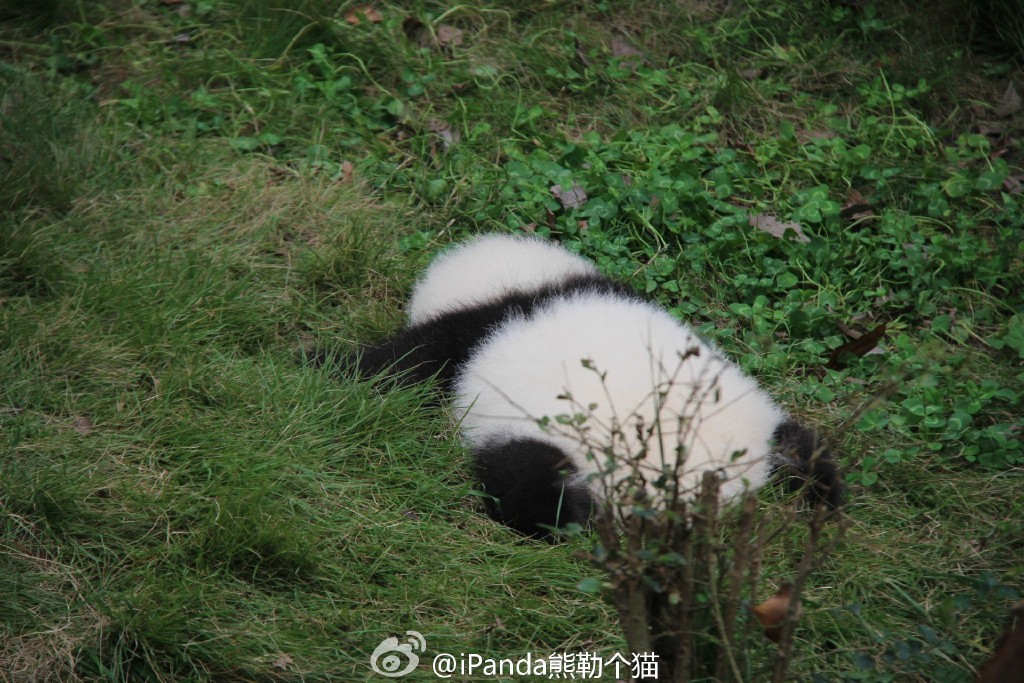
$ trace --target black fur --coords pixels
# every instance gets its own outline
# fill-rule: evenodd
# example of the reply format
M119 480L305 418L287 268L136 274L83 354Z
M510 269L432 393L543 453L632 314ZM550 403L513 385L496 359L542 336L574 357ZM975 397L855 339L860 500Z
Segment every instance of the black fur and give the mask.
M489 514L492 518L524 534L538 538L550 538L551 528L562 527L572 523L586 526L591 516L592 500L587 488L568 485L567 478L578 471L567 455L556 447L542 441L533 439L516 439L491 446L487 445L474 450L476 476L486 496L484 500Z
M780 423L773 434L777 450L770 465L774 475L784 477L790 491L803 490L811 506L822 503L833 509L841 506L843 491L842 479L829 450L816 432L791 419Z
M494 301L447 312L419 324L407 327L381 344L365 346L348 358L336 359L336 366L343 371L354 368L361 377L370 377L383 373L395 376L402 384L418 384L436 378L444 392L451 392L459 367L467 361L477 346L499 325L511 316L529 316L538 307L555 298L583 292L606 293L628 298L636 296L631 290L602 276L570 276L563 281L531 292L513 291ZM307 357L314 366L321 366L328 360L323 352L314 352Z

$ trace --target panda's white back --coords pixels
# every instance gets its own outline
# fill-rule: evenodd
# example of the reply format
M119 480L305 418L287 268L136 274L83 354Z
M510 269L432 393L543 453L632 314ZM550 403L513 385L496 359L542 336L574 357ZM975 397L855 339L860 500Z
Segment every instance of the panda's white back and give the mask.
M605 467L586 457L588 450L599 454L610 446L617 457L640 453L641 438L637 434L638 421L649 428L660 421L660 434L647 441L648 482L656 478L663 462L672 467L682 443L686 457L679 481L681 492L696 488L704 471L722 468L726 478L721 490L723 499L731 499L747 487L757 489L767 481L772 435L784 414L754 382L666 312L644 301L600 293L582 293L555 299L527 318L515 318L507 321L480 346L462 370L456 386L456 408L466 440L475 445L521 437L545 439L571 456L583 480L597 496L628 473L623 467L606 479L590 476ZM587 419L576 428L559 423L558 416L585 414ZM543 430L536 420L550 418ZM619 436L612 439L612 424Z
M407 311L409 323L415 325L445 312L494 301L512 291L534 291L546 285L557 283L575 275L592 276L599 274L596 267L589 261L568 251L563 247L532 238L497 234L479 236L453 248L437 257L416 284Z

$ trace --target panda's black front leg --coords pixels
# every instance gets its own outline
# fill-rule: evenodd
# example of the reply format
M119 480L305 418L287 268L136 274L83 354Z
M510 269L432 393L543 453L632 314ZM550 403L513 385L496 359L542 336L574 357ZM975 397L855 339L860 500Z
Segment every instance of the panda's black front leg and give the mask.
M330 363L343 376L366 379L381 375L393 377L402 385L422 384L437 376L447 390L452 380L454 360L442 342L424 326L412 326L377 344L363 346L350 353L331 353L317 350L307 354L307 362L316 367L321 367Z
M816 431L808 428L791 419L787 419L778 426L773 434L777 450L772 456L771 468L774 475L784 477L787 485L791 491L804 490L809 503L815 506L821 502L833 510L841 505L843 496L843 484L841 475L827 447Z
M343 373L350 372L364 379L383 374L396 378L400 384L411 385L436 379L444 391L451 391L459 368L466 362L472 351L496 325L500 324L512 307L504 301L445 313L420 324L408 326L381 343L363 346L353 353L334 357L335 366ZM327 362L327 353L310 353L309 360L313 365L322 366Z

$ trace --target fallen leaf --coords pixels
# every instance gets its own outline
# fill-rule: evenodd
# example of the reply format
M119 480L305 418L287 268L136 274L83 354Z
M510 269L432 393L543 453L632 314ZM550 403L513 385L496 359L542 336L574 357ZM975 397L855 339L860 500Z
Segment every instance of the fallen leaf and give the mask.
M420 518L418 514L414 511L410 509L402 511L402 515L409 519L414 520L419 520Z
M354 166L353 163L347 160L342 160L340 167L341 171L340 180L343 183L347 183L351 182L354 170Z
M1007 117L1015 114L1021 110L1021 95L1014 86L1014 82L1010 81L1007 85L1007 89L1002 93L1002 97L999 98L999 102L991 112L998 117Z
M572 188L565 190L559 185L555 185L550 188L550 192L557 198L565 209L569 209L578 208L585 204L588 198L583 188L574 182Z
M837 326L843 334L852 339L856 340L863 336L863 333L860 332L849 327L840 321L841 322L837 322Z
M287 654L282 654L273 662L273 666L282 670L287 670L287 667L293 663L293 659Z
M803 232L800 224L795 222L784 222L773 216L765 214L759 214L757 215L751 215L748 220L750 226L768 233L779 238L783 238L787 230L792 230L795 234L794 240L798 242L805 243L811 241Z
M786 584L773 596L753 608L753 612L764 628L765 636L777 644L781 638L783 625L791 604L793 588L791 584ZM798 605L796 613L798 619L802 611Z
M533 222L521 225L520 228L525 232L531 234L535 233L537 226L536 222Z
M619 37L613 37L611 41L611 49L612 55L616 57L637 56L643 56L642 52L627 41Z
M90 433L93 429L93 424L90 418L84 416L76 419L73 426L74 430L80 434L85 435Z
M995 115L1001 117L1008 117L1021 110L1022 104L1022 100L1021 96L1016 90L1012 81L1010 81L1000 101L993 110Z
M738 72L740 76L744 79L749 81L753 81L758 79L764 74L764 69L760 68L749 68L747 69L742 69Z
M836 133L831 131L811 130L803 129L796 132L796 139L802 144L806 144L812 140L825 139L831 139L836 137Z
M1022 181L1024 181L1024 175L1013 175L1005 178L1003 184L1004 189L1011 194L1020 194L1022 191Z
M344 15L344 20L351 25L358 25L364 20L375 24L381 22L383 18L380 12L374 8L372 4L362 4L354 7Z
M443 47L452 46L462 46L464 30L448 25L442 25L437 28L436 39L438 44Z
M461 131L457 128L452 128L451 124L445 121L436 119L432 119L427 122L427 128L436 134L441 138L445 152L454 144L458 143L461 139Z
M886 330L886 324L882 323L869 332L865 333L834 349L830 353L826 368L838 370L847 366L841 358L844 354L851 354L858 357L884 352L878 346L879 341L883 338Z
M627 41L619 37L613 37L611 40L611 52L613 57L622 58L620 64L624 67L634 71L641 65L644 57L642 52ZM639 59L624 59L634 57Z
M874 216L870 203L856 190L851 188L848 192L843 206L840 211L841 218L848 218L855 220Z

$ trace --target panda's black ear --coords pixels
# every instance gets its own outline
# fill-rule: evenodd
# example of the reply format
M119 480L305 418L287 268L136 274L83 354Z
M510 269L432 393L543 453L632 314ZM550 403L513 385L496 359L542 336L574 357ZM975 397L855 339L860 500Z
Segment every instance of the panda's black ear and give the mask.
M773 472L785 478L790 491L804 490L810 504L815 506L821 502L833 510L842 504L844 489L842 478L826 443L816 430L810 429L791 419L787 419L778 425L773 435L775 446L770 465Z

